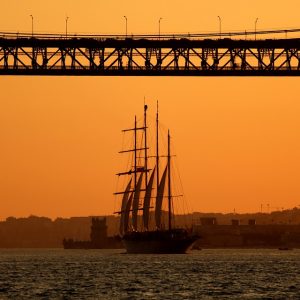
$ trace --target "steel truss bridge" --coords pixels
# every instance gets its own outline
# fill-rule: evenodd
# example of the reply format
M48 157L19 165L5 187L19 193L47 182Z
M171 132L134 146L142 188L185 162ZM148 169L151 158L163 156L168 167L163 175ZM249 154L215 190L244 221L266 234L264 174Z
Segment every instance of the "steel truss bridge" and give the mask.
M238 37L244 33L232 37L229 33L218 36L187 35L133 36L76 36L50 35L33 35L0 33L0 75L63 75L116 76L300 76L300 38L260 39L249 39Z

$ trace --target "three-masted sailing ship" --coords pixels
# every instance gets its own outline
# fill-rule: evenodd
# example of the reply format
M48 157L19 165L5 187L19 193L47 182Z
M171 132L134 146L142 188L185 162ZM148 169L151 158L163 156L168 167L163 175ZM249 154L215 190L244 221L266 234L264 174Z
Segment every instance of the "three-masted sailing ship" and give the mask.
M148 152L149 148L147 138L147 105L144 105L144 118L142 127L137 127L137 120L135 116L134 128L123 130L124 131L133 131L134 143L133 149L121 151L119 153L133 153L133 165L128 171L116 174L119 176L123 175L128 176L128 182L125 191L119 192L114 194L122 194L122 200L120 212L120 226L119 231L124 245L128 253L185 253L199 237L193 236L190 231L183 228L176 228L174 222L172 186L170 135L168 130L168 144L167 163L160 177L160 172L159 135L159 131L158 106L156 116L156 154L154 155L155 163L151 170L148 163L149 157ZM151 198L155 199L154 216L155 226L150 226L151 204ZM162 208L164 199L167 199L167 224L163 223L162 216L163 212ZM138 137L139 130L143 132L143 145L139 144ZM142 218L138 216L140 211L142 212ZM139 159L142 157L142 165ZM138 222L141 218L143 222Z

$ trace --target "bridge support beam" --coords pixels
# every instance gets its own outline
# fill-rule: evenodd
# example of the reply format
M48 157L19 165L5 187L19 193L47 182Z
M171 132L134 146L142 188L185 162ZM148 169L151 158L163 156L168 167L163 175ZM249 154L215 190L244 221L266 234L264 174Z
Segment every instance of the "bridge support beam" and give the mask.
M167 39L162 40L148 39L116 39L76 38L64 39L54 38L50 39L42 38L38 39L30 37L0 38L0 75L63 75L68 76L72 75L111 76L300 76L300 39L268 40L233 40L229 39L213 40Z

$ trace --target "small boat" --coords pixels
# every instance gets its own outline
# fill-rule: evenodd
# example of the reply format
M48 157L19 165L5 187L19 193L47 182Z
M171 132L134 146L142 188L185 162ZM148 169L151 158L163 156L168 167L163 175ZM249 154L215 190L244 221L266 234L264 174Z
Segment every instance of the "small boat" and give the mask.
M287 247L279 247L278 250L284 251L293 250L293 248Z
M119 176L127 176L128 178L125 190L114 194L122 195L121 210L117 212L120 216L120 235L127 252L132 254L149 253L156 253L173 254L185 253L190 249L199 237L193 234L191 229L176 227L173 208L173 198L177 197L172 194L172 183L170 133L169 130L167 135L168 141L168 146L167 155L160 155L159 151L158 106L156 116L156 136L155 155L149 156L147 113L147 105L144 105L144 113L143 124L138 126L136 117L135 116L134 128L123 130L125 132L131 131L133 134L133 149L120 151L120 153L129 153L133 154L133 159L132 166L128 171L116 174ZM164 167L162 175L160 173L160 168L163 164L159 161L163 157L167 158L167 162ZM162 209L164 201L167 201L167 211L164 213ZM151 164L149 161L152 157L155 161ZM150 223L150 216L153 216L152 221L152 226ZM154 198L154 207L150 205ZM168 218L162 218L163 212ZM142 136L142 141L137 137ZM164 222L163 223L163 219L168 219Z

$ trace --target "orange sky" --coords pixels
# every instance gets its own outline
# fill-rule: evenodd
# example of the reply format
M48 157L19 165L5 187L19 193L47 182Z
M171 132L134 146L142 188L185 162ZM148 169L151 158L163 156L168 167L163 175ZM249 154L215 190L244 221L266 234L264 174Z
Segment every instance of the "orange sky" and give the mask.
M67 77L1 77L0 120L0 218L11 216L45 215L50 217L84 215L111 214L114 210L115 173L122 169L118 164L118 152L121 146L121 130L131 124L133 116L142 112L143 99L145 95L153 114L156 99L160 101L161 120L172 132L185 192L193 211L199 211L248 212L258 211L261 204L273 208L298 206L300 202L300 142L299 138L300 126L299 78L177 78ZM64 18L69 15L69 32L123 33L125 27L123 15L128 16L128 33L157 32L159 17L163 17L161 25L162 32L193 32L218 30L217 14L223 18L222 30L253 30L255 18L259 17L258 27L265 29L276 28L300 27L298 13L300 5L298 1L290 1L288 6L280 6L271 1L215 1L211 3L189 2L189 6L183 6L182 1L153 1L148 9L138 1L115 1L100 5L100 1L89 1L90 7L86 7L85 1L53 1L46 4L42 1L5 1L0 12L0 30L31 31L31 19L28 15L33 14L35 32L64 32Z

